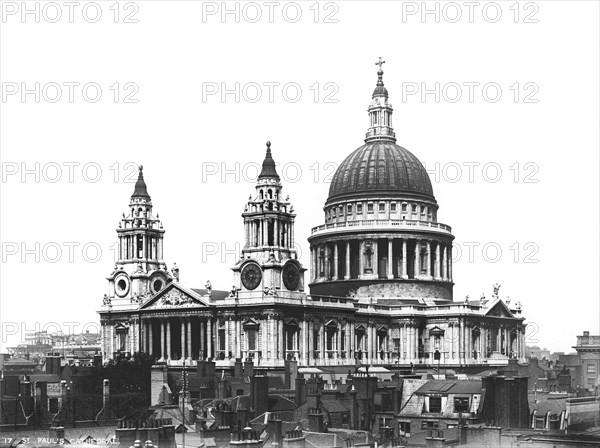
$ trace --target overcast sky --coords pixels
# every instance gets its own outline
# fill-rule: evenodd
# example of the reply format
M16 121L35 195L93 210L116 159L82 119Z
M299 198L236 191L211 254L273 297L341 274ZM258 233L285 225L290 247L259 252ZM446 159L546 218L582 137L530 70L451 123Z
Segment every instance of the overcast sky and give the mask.
M307 240L311 227L324 223L323 207L335 167L363 142L368 123L366 109L376 82L377 58L384 57L384 82L389 91L397 143L413 152L428 168L439 205L438 220L451 226L456 239L454 274L454 300L491 295L493 283L501 283L501 297L521 302L528 322L528 343L568 352L584 329L599 334L599 184L598 2L482 2L470 8L467 3L427 3L430 13L423 15L422 2L230 3L224 16L221 2L135 2L83 2L72 9L62 3L29 3L33 12L23 15L21 2L3 2L0 43L2 180L0 198L2 257L0 288L3 349L20 342L19 332L57 322L65 332L98 323L98 312L114 263L115 229L133 191L137 164L143 164L148 191L165 227L165 262L179 264L182 285L201 288L210 279L214 288L229 290L243 235L241 212L254 184L268 139L296 214L296 238L304 265L310 266Z

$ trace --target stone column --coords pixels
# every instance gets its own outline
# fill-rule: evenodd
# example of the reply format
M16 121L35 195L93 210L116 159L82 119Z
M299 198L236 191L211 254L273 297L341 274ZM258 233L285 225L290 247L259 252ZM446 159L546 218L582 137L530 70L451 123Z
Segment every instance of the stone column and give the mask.
M379 277L379 266L378 245L378 239L376 238L374 239L373 240L373 256L372 254L373 260L373 274L377 277Z
M225 359L229 358L228 357L229 337L229 322L227 316L225 316L224 321L224 332L225 336L224 347L220 347L218 348L224 352ZM220 344L220 338L218 338L218 344ZM218 337L218 332L216 332L216 333Z
M338 326L337 332L336 335L336 344L337 354L337 358L340 359L342 358L342 353L341 334L342 328L341 321Z
M200 320L199 325L200 326L199 343L200 347L199 348L199 359L205 359L206 355L205 344L205 337L206 323L202 320Z
M415 240L414 261L414 278L418 278L420 274L420 240Z
M284 348L285 340L284 335L285 337L284 330L284 323L282 320L283 316L279 316L277 320L278 330L278 359L283 360L284 358Z
M147 339L146 328L146 324L144 319L140 319L140 325L141 329L139 339L139 351L146 353L148 353L147 348Z
M361 277L364 273L364 240L359 240L359 273L358 278L362 278Z
M458 359L458 345L459 347L458 340L458 331L457 322L453 323L453 332L452 330L453 338L453 360L457 361Z
M185 359L186 349L186 324L184 318L180 318L180 324L181 342L180 359Z
M318 278L317 267L317 253L316 246L312 245L310 249L311 249L311 270L312 268L311 277L313 282Z
M160 321L160 357L164 359L165 357L166 359L166 339L165 322L162 318Z
M452 281L452 248L451 243L448 247L447 254L448 271L447 277L448 275L448 281Z
M344 347L345 355L346 359L350 359L351 345L350 340L351 342L350 335L350 325L349 321L345 321L345 334Z
M501 352L501 345L502 341L501 338L502 330L499 326L497 329L496 344L496 350L497 352Z
M325 360L326 358L327 360L326 351L326 335L324 323L322 323L320 329L319 337L320 341L320 354L321 364L324 364Z
M270 325L269 329L270 333L269 339L270 351L270 358L274 361L277 357L277 341L276 328L275 317L272 315L270 315Z
M230 326L231 336L230 335L232 358L238 358L237 354L239 342L239 334L237 330L237 321L236 316L231 316Z
M148 349L147 353L151 356L154 355L153 350L153 320L149 320L147 325L148 329L148 339L147 337L148 345Z
M377 358L376 353L376 335L375 324L371 323L370 327L369 344L370 355L371 363L375 363Z
M242 344L243 340L242 340L244 332L243 331L242 327L242 323L239 317L238 316L237 325L237 332L238 346L237 357L240 358L242 357Z
M313 360L314 358L314 353L313 355L314 345L314 328L313 321L309 319L308 326L308 333L307 337L308 341L307 362L307 366L312 365L310 364L315 362Z
M329 245L325 243L325 279L329 280L331 277L331 249Z
M439 241L436 245L435 256L434 272L434 276L435 280L440 280L440 245Z
M471 325L465 325L465 337L466 341L465 356L465 362L467 363L471 363L472 361L472 330Z
M339 276L339 262L338 243L334 241L334 249L333 262L334 266L333 273L333 280L338 280Z
M306 320L302 320L302 359L304 363L304 365L308 365L308 354L309 350L308 345L308 324Z
M278 247L280 243L279 230L279 223L278 219L274 219L274 246Z
M192 335L191 318L187 318L187 354L188 358L192 359L193 358L192 345Z
M171 347L171 335L170 320L167 319L166 326L166 350L167 356L170 360L172 356Z
M431 244L430 240L426 240L426 274L427 278L431 278Z
M463 364L465 362L465 358L464 354L465 350L464 343L465 345L465 340L464 336L465 330L465 324L464 319L460 319L459 336L459 363Z
M213 354L212 352L213 334L212 332L213 324L212 318L208 318L206 330L207 332L206 343L206 355L207 359L212 358Z
M402 243L402 276L403 280L408 278L407 269L407 240L403 238Z
M393 271L393 240L392 238L388 238L388 251L387 276L388 279L392 279L394 278Z
M441 276L443 281L447 281L447 258L446 245L444 244L442 248L441 261Z
M408 352L408 361L414 363L414 330L413 332L414 327L413 326L409 324L406 329L407 344Z
M263 321L262 330L262 346L261 344L263 354L263 358L270 359L270 346L271 342L270 333L270 317L268 314Z
M351 359L354 357L357 348L355 338L355 331L354 322L349 322L349 344L347 348L348 358Z
M350 273L350 245L350 240L347 240L346 243L345 264L345 274L344 279L347 279L346 280L351 278Z

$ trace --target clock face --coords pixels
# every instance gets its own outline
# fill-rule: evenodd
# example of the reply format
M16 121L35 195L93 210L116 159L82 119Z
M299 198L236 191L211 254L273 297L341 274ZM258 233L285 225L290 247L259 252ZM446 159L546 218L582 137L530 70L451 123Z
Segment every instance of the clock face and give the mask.
M262 272L259 266L253 263L251 263L244 267L241 273L241 279L243 284L245 288L249 290L253 290L258 287L262 279Z
M283 270L283 281L286 288L291 291L294 291L298 289L300 278L300 274L297 266L293 263L287 263Z
M115 291L118 297L124 297L128 294L130 287L130 281L127 275L123 274L117 276L115 280Z

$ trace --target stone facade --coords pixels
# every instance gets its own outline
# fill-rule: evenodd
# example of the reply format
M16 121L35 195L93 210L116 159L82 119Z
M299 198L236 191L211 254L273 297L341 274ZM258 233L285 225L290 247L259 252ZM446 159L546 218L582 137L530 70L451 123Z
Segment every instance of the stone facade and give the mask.
M423 365L481 369L508 363L509 358L524 358L524 321L519 304L509 305L500 299L497 284L490 299L452 301L452 228L437 221L438 206L427 173L416 157L396 144L391 122L392 110L381 72L369 109L370 125L364 145L340 166L325 206L325 224L314 228L309 239L311 250L309 279L295 249L295 211L288 197L284 197L268 141L262 171L242 213L245 239L240 258L233 268L233 285L230 291L215 290L209 282L201 289L192 289L179 283L179 270L175 265L169 273L162 257L164 231L158 215L154 216L141 169L133 196L117 230L120 244L119 259L108 279L108 290L100 311L104 360L112 358L119 352L143 352L168 365L191 365L202 359L214 359L218 368L233 366L234 359L252 359L256 368L281 369L286 360L296 360L299 367L328 366L347 371L347 367L363 364L397 366Z

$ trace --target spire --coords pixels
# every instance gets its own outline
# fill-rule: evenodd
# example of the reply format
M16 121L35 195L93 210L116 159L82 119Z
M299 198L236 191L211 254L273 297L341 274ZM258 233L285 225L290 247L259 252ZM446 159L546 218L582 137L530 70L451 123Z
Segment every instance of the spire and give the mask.
M136 197L147 198L149 199L150 197L147 191L147 189L143 176L143 167L141 164L139 167L139 172L138 179L135 185L134 193L132 194L132 198Z
M277 181L281 180L276 170L275 162L272 157L270 147L272 142L268 141L266 142L267 148L266 155L263 163L261 172L257 179L273 178Z
M392 117L393 109L388 100L388 92L383 83L383 71L381 67L386 62L379 56L379 61L374 64L380 66L377 73L378 77L377 83L372 95L372 100L368 109L370 124L369 128L366 134L365 142L384 141L395 143L396 139L392 124Z

